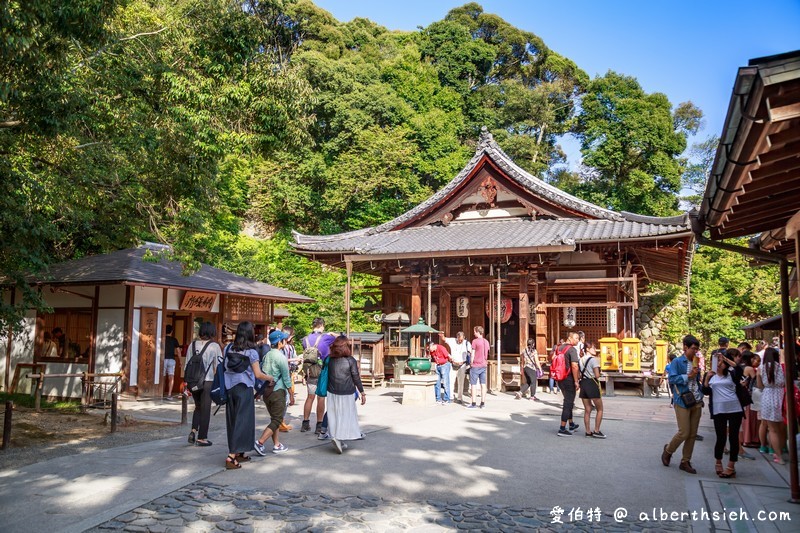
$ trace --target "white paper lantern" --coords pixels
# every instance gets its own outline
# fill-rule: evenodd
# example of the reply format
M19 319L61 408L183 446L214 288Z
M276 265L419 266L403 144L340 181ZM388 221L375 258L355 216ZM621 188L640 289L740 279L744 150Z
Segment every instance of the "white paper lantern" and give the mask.
M456 299L456 304L457 316L460 318L467 318L469 315L469 298L466 296L461 296Z
M576 307L564 307L563 310L563 326L570 328L576 325Z

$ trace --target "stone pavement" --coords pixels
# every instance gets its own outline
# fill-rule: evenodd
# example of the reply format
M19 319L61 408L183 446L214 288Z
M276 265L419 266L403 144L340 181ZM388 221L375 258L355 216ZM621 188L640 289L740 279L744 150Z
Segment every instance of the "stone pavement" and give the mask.
M341 457L311 433L300 433L297 419L294 430L280 437L291 449L290 453L255 458L236 471L224 471L225 435L222 412L212 419L211 448L188 447L183 437L87 453L0 472L0 519L4 531L71 531L121 529L134 531L199 530L207 531L394 530L549 530L565 528L615 530L664 530L799 531L800 508L788 502L787 470L763 459L739 462L737 479L725 484L713 472L713 429L707 415L700 426L706 440L696 445L693 463L699 472L695 477L660 464L660 450L676 429L669 401L622 397L606 399L605 440L583 438L583 428L570 438L555 437L561 397L543 393L542 402L516 401L510 393L490 396L485 410L468 410L458 406L402 407L397 389L368 390L368 403L358 409L366 440L353 442ZM139 418L180 420L180 403L138 402L121 406ZM757 511L790 513L772 520L758 520ZM729 515L740 503L749 514L747 522ZM267 416L262 403L257 410L258 425L266 424ZM564 525L550 524L557 505ZM713 510L728 512L724 520L713 520ZM697 511L697 521L674 514ZM300 414L300 404L289 409L295 417ZM575 420L583 426L580 410Z

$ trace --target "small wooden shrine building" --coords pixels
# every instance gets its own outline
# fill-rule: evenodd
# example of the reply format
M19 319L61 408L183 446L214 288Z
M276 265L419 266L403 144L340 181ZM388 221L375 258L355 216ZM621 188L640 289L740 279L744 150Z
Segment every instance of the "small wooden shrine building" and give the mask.
M223 324L232 329L245 320L255 323L257 333L266 334L267 328L277 317L275 304L283 302L312 302L311 298L206 265L189 275L184 275L182 263L159 256L169 248L160 244L146 243L138 247L63 262L51 266L47 275L31 279L31 285L38 287L43 300L51 309L46 312L29 310L16 333L0 332L0 370L3 390L13 390L18 383L22 389L31 383L23 378L28 373L42 372L53 376L44 380L43 393L45 397L77 398L83 396L81 374L120 374L122 391L141 397L159 397L178 393L185 357L177 367L172 391L166 390L163 374L167 325L173 328L172 334L185 353L188 345L197 335L200 325L207 320L214 323L221 341ZM2 296L4 303L11 305L22 298L19 290L4 290ZM49 338L56 329L64 333L58 342Z
M663 218L607 210L566 193L526 172L510 159L484 127L474 157L452 181L428 199L402 215L379 226L333 235L293 235L296 252L323 263L380 277L382 314L396 316L404 308L412 325L421 317L451 338L461 330L471 339L473 326L483 326L494 350L493 359L499 354L515 364L529 337L535 337L537 350L542 355L569 330L583 330L590 341L609 336L621 338L635 335L635 312L639 290L650 280L680 284L689 272L693 247L693 236L687 215ZM386 357L407 355L400 337L387 329ZM350 288L348 283L346 307L349 313Z

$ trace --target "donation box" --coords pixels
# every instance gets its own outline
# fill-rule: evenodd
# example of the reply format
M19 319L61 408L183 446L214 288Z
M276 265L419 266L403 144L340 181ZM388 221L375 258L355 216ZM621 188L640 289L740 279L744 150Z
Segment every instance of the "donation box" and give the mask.
M658 340L655 344L655 358L654 373L665 374L665 368L667 363L667 359L668 343L663 340Z
M639 338L626 338L621 340L622 348L622 371L631 372L639 372L641 369L641 344Z
M608 337L599 339L601 370L604 371L618 371L619 369L618 357L619 351L619 339Z

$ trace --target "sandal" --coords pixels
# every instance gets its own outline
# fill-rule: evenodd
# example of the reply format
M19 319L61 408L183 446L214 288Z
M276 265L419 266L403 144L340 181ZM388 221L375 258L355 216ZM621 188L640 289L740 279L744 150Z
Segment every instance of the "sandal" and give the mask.
M719 474L719 477L724 478L736 478L736 472L734 468L729 466L725 469L723 473Z
M237 469L241 468L241 464L238 462L236 457L227 456L225 466L226 470Z
M236 459L237 459L239 463L247 462L251 460L251 458L243 453L240 453L236 455Z
M722 461L717 461L715 465L716 474L721 477L722 477L723 472L724 470L723 466Z
M780 465L784 465L786 463L785 462L780 455L777 454L773 454L773 462Z

